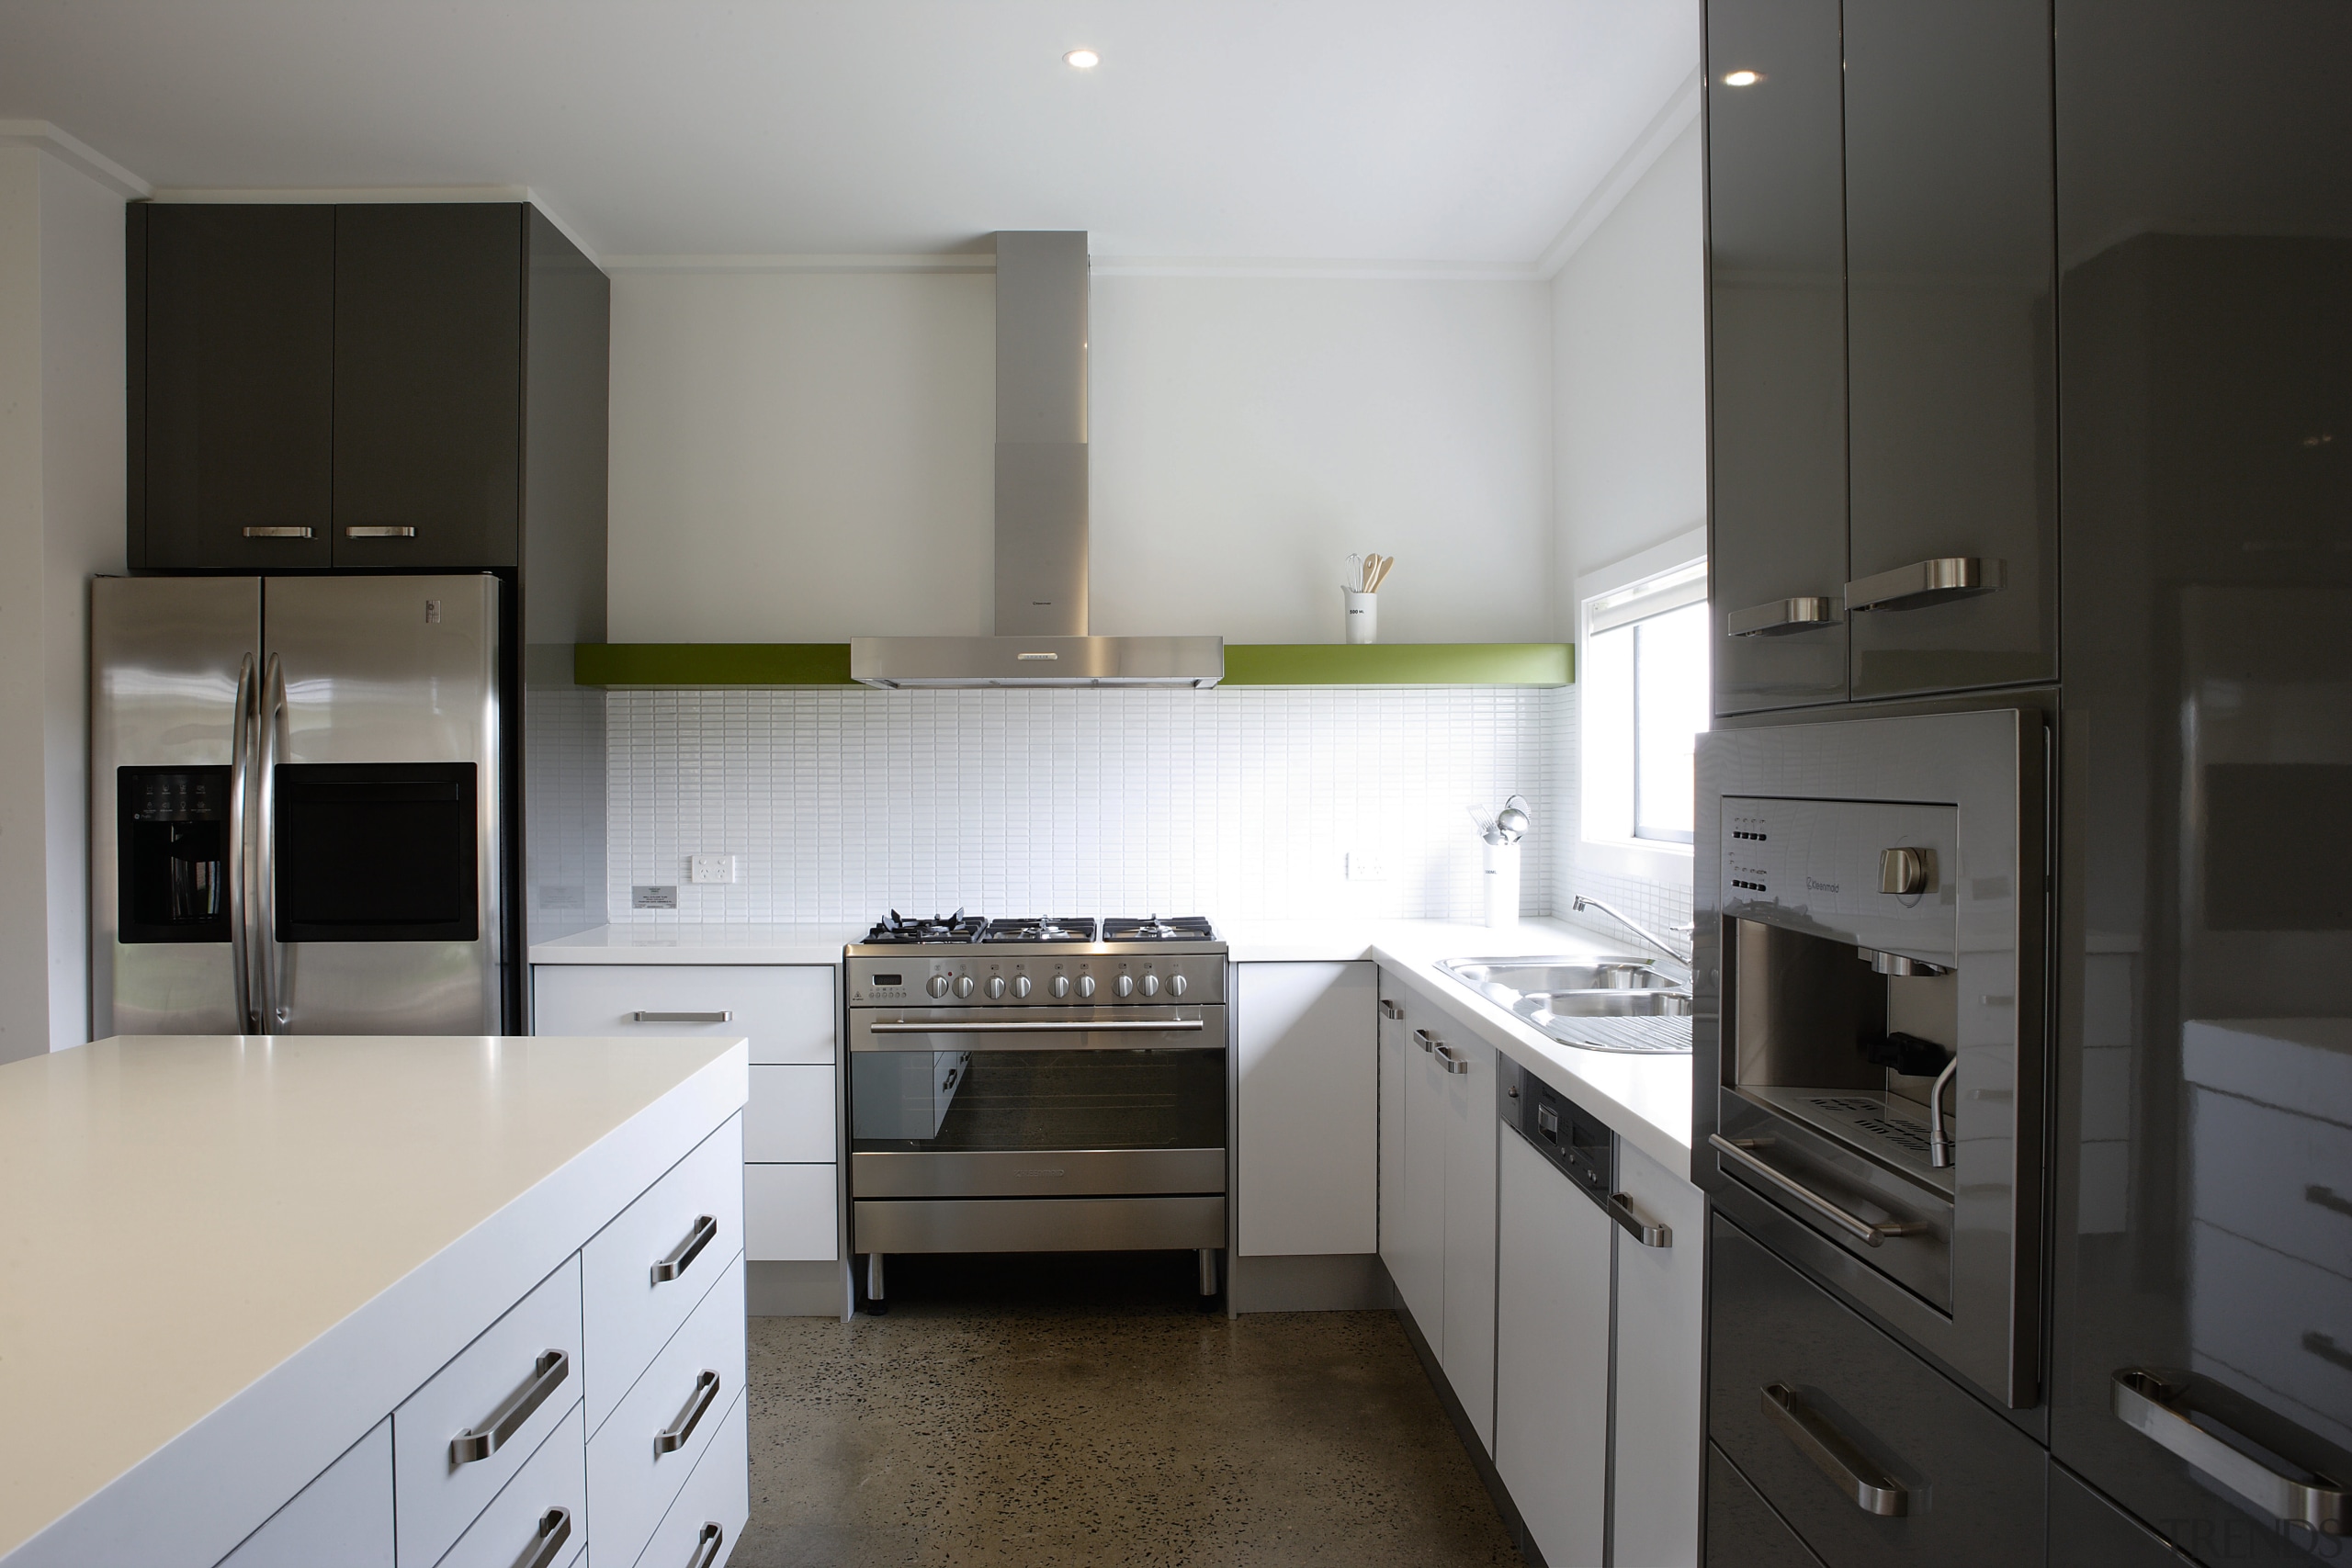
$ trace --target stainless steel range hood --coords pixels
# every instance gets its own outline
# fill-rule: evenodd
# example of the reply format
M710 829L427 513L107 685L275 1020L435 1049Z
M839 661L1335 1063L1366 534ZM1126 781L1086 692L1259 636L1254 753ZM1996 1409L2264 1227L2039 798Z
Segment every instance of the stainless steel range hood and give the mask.
M995 634L987 637L897 637L852 639L851 675L859 682L888 687L1103 685L1214 686L1223 675L1221 637L1111 637L1088 636L1088 255L1085 231L1003 231L996 235Z

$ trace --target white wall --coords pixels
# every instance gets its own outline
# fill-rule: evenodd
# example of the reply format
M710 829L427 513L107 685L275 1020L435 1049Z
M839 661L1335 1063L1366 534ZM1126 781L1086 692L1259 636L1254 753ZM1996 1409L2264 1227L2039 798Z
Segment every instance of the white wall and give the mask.
M1387 640L1536 640L1549 631L1551 399L1547 296L1539 284L1098 276L1091 312L1092 628L1103 633L1216 633L1237 641L1337 640L1339 556L1374 547L1400 559L1382 601ZM614 640L840 640L859 634L989 632L992 617L993 279L985 274L623 272L615 277L610 631Z
M39 742L0 748L0 1061L87 1039L86 658L87 577L123 567L123 211L121 196L45 151L21 144L0 146L0 732Z
M1573 638L1577 577L1704 524L1706 497L1703 203L1701 129L1695 122L1670 144L1553 280L1555 462L1561 548L1555 598L1557 636Z

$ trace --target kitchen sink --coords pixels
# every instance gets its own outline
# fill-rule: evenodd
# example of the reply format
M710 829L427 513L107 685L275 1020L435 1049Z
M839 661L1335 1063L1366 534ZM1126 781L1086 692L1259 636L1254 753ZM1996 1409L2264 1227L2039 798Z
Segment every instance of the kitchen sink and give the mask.
M1690 1049L1690 994L1686 981L1646 960L1632 958L1577 959L1449 959L1438 967L1468 988L1524 1019L1559 1043L1582 1049L1633 1054L1687 1054Z

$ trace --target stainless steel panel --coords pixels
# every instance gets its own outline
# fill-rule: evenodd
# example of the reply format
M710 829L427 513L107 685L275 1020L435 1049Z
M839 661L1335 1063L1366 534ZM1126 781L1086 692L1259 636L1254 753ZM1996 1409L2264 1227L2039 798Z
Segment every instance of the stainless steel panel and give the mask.
M1090 1195L1224 1193L1227 1151L1222 1148L1186 1149L909 1152L859 1152L853 1155L852 1187L860 1198L1057 1197L1072 1193Z
M120 942L120 845L118 841L117 770L123 766L230 766L240 664L261 649L261 585L258 578L100 578L92 581L89 814L93 1032L96 1037L134 1032L239 1032L245 1025L237 1016L231 943Z
M922 1008L930 998L929 981L969 976L978 983L972 995L958 999L961 1009L1038 1009L1053 1005L1052 978L1093 976L1099 984L1094 1004L1126 1009L1164 1008L1178 1001L1196 1007L1226 1000L1227 953L1223 943L1154 943L1150 945L1057 942L1052 943L995 943L894 948L860 944L848 949L845 982L850 1007ZM1148 997L1138 987L1124 999L1116 995L1114 981L1120 973L1161 978L1164 988ZM892 1017L960 1016L953 1009L935 1012L899 1010ZM1009 982L1002 998L990 997L986 982L1001 977ZM1016 982L1025 976L1034 983L1027 997L1017 994ZM1063 1005L1078 1005L1073 995Z
M1133 1010L1090 1008L1024 1009L1016 1013L973 1009L854 1010L849 1018L849 1049L854 1053L891 1052L1224 1050L1227 1044L1226 1010L1220 1006Z
M854 1251L866 1253L1103 1250L1156 1250L1225 1247L1227 1240L1227 1198L1220 1196L1052 1199L859 1200L853 1203L852 1243Z
M1035 636L854 637L851 644L852 679L873 686L901 687L1149 685L1210 687L1221 681L1225 668L1221 637L1097 637L1042 633Z
M471 942L300 942L283 951L285 1032L306 1033L494 1033L502 1032L503 909L498 580L483 575L271 579L266 585L267 651L281 661L287 690L278 760L288 763L465 762L476 763L477 883L482 899L479 938Z
M2047 876L2045 729L2039 713L2004 710L1718 731L1700 738L1695 964L1693 1175L1723 1211L2004 1403L2021 1409L2040 1400L2044 893ZM1799 1180L1837 1182L1856 1204L1869 1195L1881 1206L1864 1218L1938 1223L1937 1179L1921 1179L1899 1159L1845 1156L1823 1131L1737 1092L1748 1007L1737 952L1725 952L1737 917L1816 936L1955 961L1955 981L1882 983L1952 985L1959 1073L1947 1308L1917 1238L1866 1247L1707 1147L1708 1135L1781 1138L1783 1156L1805 1157ZM1943 814L1905 811L1915 806L1951 807L1951 833L1908 840L1937 850L1940 888L1928 895L1880 895L1877 852L1907 840L1871 841L1886 828L1930 828ZM1733 837L1747 813L1779 820L1787 802L1811 802L1823 823L1809 841L1820 852L1782 862L1749 856L1781 845ZM1852 874L1811 872L1828 848L1843 843ZM1842 834L1828 825L1848 809L1860 826ZM1770 875L1736 874L1759 865Z
M1085 442L1016 443L999 440L994 452L995 581L994 628L1001 637L1082 637L1088 632L1089 513L1089 447Z

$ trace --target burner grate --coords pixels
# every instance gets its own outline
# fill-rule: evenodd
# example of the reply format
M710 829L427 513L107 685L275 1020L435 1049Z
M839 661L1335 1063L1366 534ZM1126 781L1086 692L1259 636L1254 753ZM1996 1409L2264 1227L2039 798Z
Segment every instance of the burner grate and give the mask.
M866 935L866 943L876 945L908 945L922 943L965 943L979 942L989 923L983 917L969 915L959 908L953 915L923 919L904 917L893 908L885 921L876 923Z
M1103 941L1111 942L1214 941L1216 933L1205 917L1172 917L1165 919L1153 914L1141 919L1108 919L1103 923Z
M1092 918L1063 917L997 919L989 922L981 940L985 942L1062 942L1092 943L1096 939L1097 923Z

